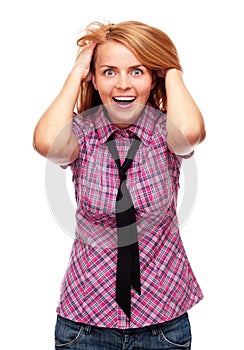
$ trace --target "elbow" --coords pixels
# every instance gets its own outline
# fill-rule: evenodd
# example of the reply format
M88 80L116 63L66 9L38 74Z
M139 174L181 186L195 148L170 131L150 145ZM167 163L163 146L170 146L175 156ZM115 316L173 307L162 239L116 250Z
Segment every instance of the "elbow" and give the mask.
M179 129L174 133L168 133L167 136L167 143L171 151L176 154L182 156L189 154L193 151L194 147L203 141L206 136L206 134L205 129L198 130L196 129L191 129L187 128L189 129L183 129L179 130Z
M33 139L33 148L41 155L53 162L59 164L69 164L77 158L79 151L79 145L76 137L72 138L69 143L60 142L60 138L52 139L54 138L49 138L45 135L44 137L37 132L34 132Z
M199 143L203 142L205 140L206 136L206 131L204 127L201 132L200 139Z
M188 129L183 129L182 132L184 138L187 142L192 148L197 145L204 141L204 140L206 137L206 131L204 125L198 125L200 126L190 127L186 128Z
M34 130L33 141L33 146L36 151L41 155L47 158L52 159L53 157L57 157L60 151L60 145L59 147L60 142L58 137L56 136L51 128L47 129L47 128L43 130L42 128L37 125L36 129Z
M34 134L33 141L33 147L39 154L48 159L56 163L56 162L63 161L62 157L63 149L56 143L49 139L45 137L44 138L38 135Z
M58 142L55 142L55 138L53 134L50 130L46 129L43 130L39 125L37 125L34 131L33 138L33 148L41 155L47 158L49 158L51 153L55 151L57 150L54 146Z
M35 150L41 155L45 157L48 157L48 155L50 148L50 143L46 140L45 140L38 136L38 134L34 133L33 138L33 146L34 150Z
M192 120L189 122L185 122L180 125L177 125L168 118L167 123L167 143L169 147L172 152L178 155L185 155L190 153L193 151L194 147L204 141L206 134L204 122L202 117L200 114L200 120L196 121Z

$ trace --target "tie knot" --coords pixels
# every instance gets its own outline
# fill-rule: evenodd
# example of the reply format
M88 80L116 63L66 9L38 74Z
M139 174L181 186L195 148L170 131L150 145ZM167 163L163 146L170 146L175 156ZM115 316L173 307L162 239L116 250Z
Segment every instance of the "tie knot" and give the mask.
M127 175L125 171L123 171L123 170L120 166L119 171L119 176L121 181L125 181L127 179Z

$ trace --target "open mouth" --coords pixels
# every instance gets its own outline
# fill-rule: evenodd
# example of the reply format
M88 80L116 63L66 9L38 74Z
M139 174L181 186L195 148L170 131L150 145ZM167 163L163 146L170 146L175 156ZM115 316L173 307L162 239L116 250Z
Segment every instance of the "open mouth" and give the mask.
M136 97L122 96L120 97L113 97L113 100L118 104L122 106L128 105L132 103L136 100Z

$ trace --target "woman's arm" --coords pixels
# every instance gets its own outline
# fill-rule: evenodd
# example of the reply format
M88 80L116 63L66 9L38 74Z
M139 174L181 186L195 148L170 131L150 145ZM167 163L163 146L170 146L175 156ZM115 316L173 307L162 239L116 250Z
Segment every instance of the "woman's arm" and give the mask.
M206 135L203 118L199 109L186 87L183 80L182 72L176 69L170 69L166 71L165 81L167 100L167 142L170 149L177 155L186 155L190 153L196 145L203 141Z
M75 64L67 78L61 90L58 95L44 113L37 124L34 133L33 146L40 154L59 164L66 164L73 161L77 158L79 150L78 140L72 129L72 121L73 113L79 92L81 82L87 80L90 72L90 64L94 49L97 44L91 43L83 48L77 58Z

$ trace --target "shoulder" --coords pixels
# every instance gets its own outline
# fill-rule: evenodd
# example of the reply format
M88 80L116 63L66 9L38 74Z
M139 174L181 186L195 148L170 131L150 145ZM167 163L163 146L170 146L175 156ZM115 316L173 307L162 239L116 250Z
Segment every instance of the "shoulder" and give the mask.
M83 112L83 113L73 115L73 132L77 135L79 142L80 143L86 142L84 141L88 139L95 133L95 115L90 113Z

